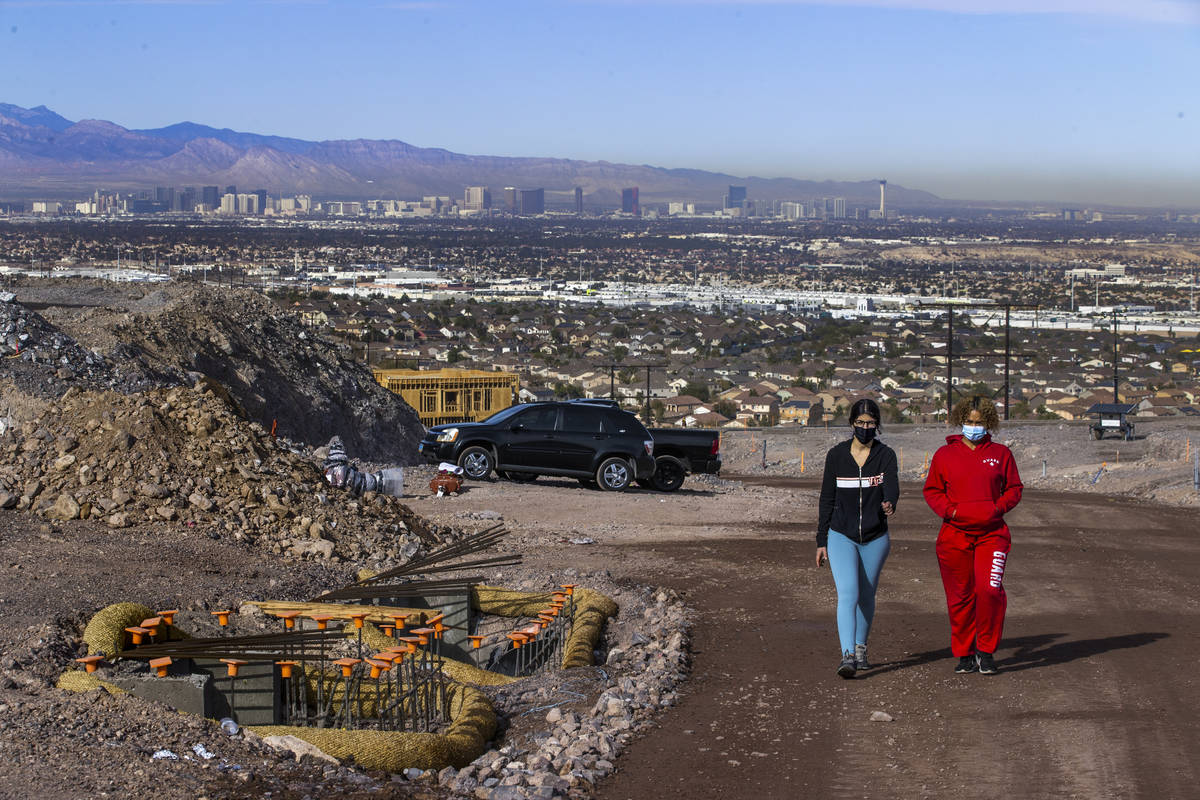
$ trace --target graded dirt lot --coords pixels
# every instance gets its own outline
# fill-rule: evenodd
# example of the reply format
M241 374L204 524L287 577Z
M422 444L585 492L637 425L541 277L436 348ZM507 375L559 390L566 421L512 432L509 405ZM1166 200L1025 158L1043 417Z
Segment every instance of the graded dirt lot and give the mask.
M953 675L943 597L933 549L936 521L921 499L918 484L906 483L893 527L893 549L882 580L871 646L875 669L849 682L836 677L835 592L829 571L812 566L817 481L810 479L747 474L740 482L690 480L675 496L630 491L617 497L546 478L529 487L495 482L472 485L461 498L416 500L414 509L437 519L484 509L499 512L522 537L527 565L553 571L565 566L609 570L615 579L677 588L695 610L694 672L681 703L620 758L617 773L599 786L600 798L691 797L1195 797L1194 766L1200 732L1194 713L1200 694L1193 671L1198 604L1193 590L1200 554L1194 511L1088 494L1030 491L1009 518L1014 544L1006 579L1010 605L998 676ZM886 712L892 722L870 721L874 711ZM570 544L579 537L594 538L596 544Z
M1195 507L1180 493L1177 507L1103 494L1105 486L1137 492L1142 483L1117 484L1118 471L1077 492L1036 481L1009 519L1015 541L1006 580L1011 605L996 677L953 675L940 581L933 552L936 521L920 499L918 483L905 479L870 647L877 668L850 682L836 678L835 593L829 571L812 566L818 478L810 465L802 476L789 455L765 469L745 441L729 437L724 479L689 478L682 491L605 493L567 480L541 479L530 485L493 481L469 484L459 497L428 496L429 467L409 468L405 504L442 529L476 530L502 521L512 533L502 550L523 553L525 564L488 577L504 584L559 580L569 569L598 581L624 604L617 624L623 636L651 624L634 600L646 585L676 589L692 609L693 673L678 702L620 753L613 773L596 787L599 798L704 797L1191 797L1200 732L1194 711L1200 701L1195 675L1198 604L1194 589L1200 553ZM344 768L269 756L160 706L100 695L68 695L41 685L76 654L60 650L91 612L111 601L134 599L156 606L181 606L184 625L201 630L210 610L258 597L301 598L346 581L356 564L304 561L226 536L215 539L182 520L114 530L94 520L44 521L23 510L0 514L0 797L164 797L445 796L444 790ZM1079 446L1056 429L1013 429L1023 472L1042 459L1085 474L1107 442ZM1177 487L1186 483L1186 466L1171 448L1189 434L1162 429L1161 438L1137 441L1122 456L1129 474L1144 469ZM219 754L215 761L152 761L160 746L186 755L195 743ZM939 440L942 429L909 430L905 447L920 449ZM520 714L505 736L535 736L539 717ZM805 453L823 452L823 442L809 437ZM552 695L527 704L545 707L562 699ZM878 710L892 721L871 721Z

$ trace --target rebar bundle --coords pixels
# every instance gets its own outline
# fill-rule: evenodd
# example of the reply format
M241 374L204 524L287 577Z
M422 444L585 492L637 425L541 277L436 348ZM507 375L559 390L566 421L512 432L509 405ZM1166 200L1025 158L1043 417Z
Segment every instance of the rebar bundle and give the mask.
M446 681L441 665L441 641L445 628L439 615L428 620L429 627L397 630L397 645L375 653L364 652L360 626L356 657L333 658L338 646L346 640L346 628L341 626L314 630L290 630L274 634L185 640L135 646L119 653L120 658L147 660L164 678L175 663L190 660L213 660L226 665L225 679L216 678L216 688L226 694L232 716L236 721L239 682L262 677L262 665L270 665L271 690L278 698L279 717L273 723L311 727L433 732L448 720ZM257 664L258 675L247 679L246 670Z

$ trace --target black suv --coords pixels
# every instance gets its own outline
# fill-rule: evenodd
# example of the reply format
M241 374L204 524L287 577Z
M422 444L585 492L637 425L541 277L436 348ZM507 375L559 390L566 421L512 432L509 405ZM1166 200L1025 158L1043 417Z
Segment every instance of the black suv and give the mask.
M633 480L650 480L655 472L652 438L640 421L631 413L621 410L614 401L576 400L561 402L544 402L516 405L503 410L481 422L440 425L429 428L418 448L427 461L447 461L459 464L470 479L484 479L494 470L502 477L521 482L531 481L542 475L575 477L586 483L595 482L602 490L623 491Z

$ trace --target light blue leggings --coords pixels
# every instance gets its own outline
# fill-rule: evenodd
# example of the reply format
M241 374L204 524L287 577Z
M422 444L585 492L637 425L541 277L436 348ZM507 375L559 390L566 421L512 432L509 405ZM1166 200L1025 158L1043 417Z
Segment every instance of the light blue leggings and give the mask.
M840 533L828 530L827 551L838 595L837 621L841 652L853 652L855 644L867 644L875 607L875 596L881 571L890 550L890 536L886 534L862 545Z

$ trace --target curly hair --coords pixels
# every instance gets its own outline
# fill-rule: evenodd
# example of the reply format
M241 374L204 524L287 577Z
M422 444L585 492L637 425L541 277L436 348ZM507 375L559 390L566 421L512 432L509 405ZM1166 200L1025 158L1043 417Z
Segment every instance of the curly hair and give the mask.
M949 421L952 426L960 426L964 424L973 410L978 410L982 416L984 427L990 431L998 430L1000 423L999 415L995 405L991 399L982 395L965 398L956 403L950 414Z

